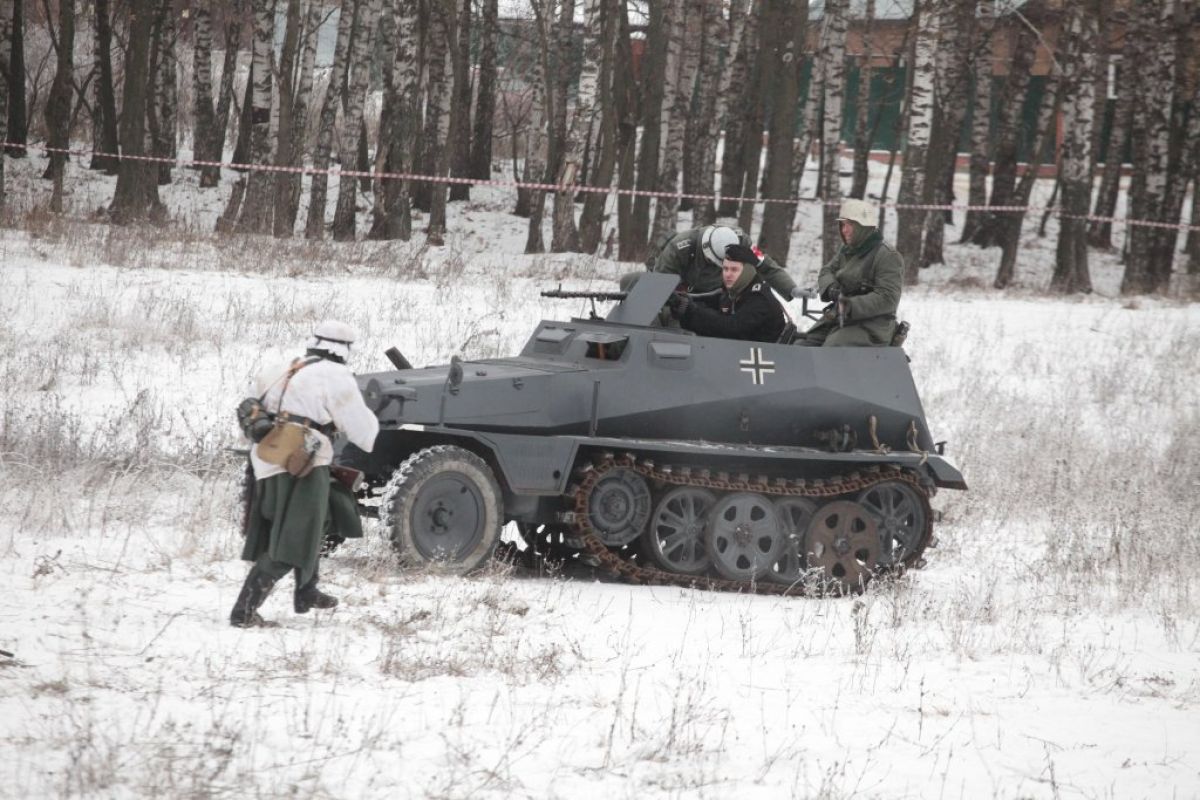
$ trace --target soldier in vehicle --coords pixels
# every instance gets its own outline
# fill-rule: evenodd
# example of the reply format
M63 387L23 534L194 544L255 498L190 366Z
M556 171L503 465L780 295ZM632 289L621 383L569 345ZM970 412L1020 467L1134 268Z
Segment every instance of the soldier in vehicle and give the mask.
M722 266L723 288L715 309L682 293L674 293L668 302L672 315L677 318L684 329L706 336L755 341L776 342L786 324L784 309L765 281L761 279L753 265L726 257Z
M821 298L830 304L823 316L797 343L812 346L886 346L891 344L897 325L896 312L901 293L903 263L900 255L884 241L876 225L876 211L869 203L858 199L847 199L842 204L838 218L839 230L844 244L833 259L821 269L818 278L818 291Z
M295 573L294 610L299 613L335 607L339 601L317 589L319 552L327 530L332 527L340 537L361 537L362 531L353 495L343 486L331 480L332 436L337 430L365 452L372 451L379 428L378 419L366 405L353 374L346 364L356 332L346 323L330 320L318 324L307 344L306 356L262 373L256 381L260 404L275 417L270 432L253 446L250 457L256 479L247 516L243 560L254 562L229 617L234 627L276 627L257 613L276 582L290 571Z
M752 246L748 238L738 230L728 226L710 225L678 233L672 236L657 248L652 247L646 266L648 271L678 275L690 293L714 292L722 288L722 264L726 257L755 267L761 279L786 299L800 296L800 291L786 270L771 258ZM628 273L620 279L621 289L627 291L639 273Z

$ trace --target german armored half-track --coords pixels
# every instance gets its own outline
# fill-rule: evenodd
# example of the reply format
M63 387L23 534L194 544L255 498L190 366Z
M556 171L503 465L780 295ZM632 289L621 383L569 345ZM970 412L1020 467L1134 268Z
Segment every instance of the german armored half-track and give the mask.
M679 583L761 591L788 591L814 584L844 590L858 588L875 575L923 565L923 552L934 543L929 499L939 488L966 489L964 478L934 444L902 348L825 348L707 338L657 324L660 310L675 287L675 277L646 273L627 294L596 297L620 300L605 317L541 322L518 356L360 375L360 389L382 425L372 454L346 446L340 461L361 469L383 525L405 563L454 574L477 568L493 555L505 524L514 521L529 547L542 554L578 558L635 581ZM393 362L408 367L393 350Z

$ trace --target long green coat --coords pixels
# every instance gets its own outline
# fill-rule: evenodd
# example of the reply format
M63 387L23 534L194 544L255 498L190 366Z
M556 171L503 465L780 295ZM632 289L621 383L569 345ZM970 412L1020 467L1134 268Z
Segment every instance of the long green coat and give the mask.
M822 297L827 297L828 288L836 281L848 303L848 311L843 328L838 328L836 309L832 310L804 335L809 343L821 342L829 346L885 346L890 344L896 328L896 312L901 294L903 263L901 256L883 240L877 230L869 229L861 242L853 246L843 246L832 260L821 269L818 278L818 289Z
M301 570L301 586L313 576L326 534L343 538L355 538L363 536L354 498L344 486L331 480L329 466L319 466L304 478L298 479L284 472L256 482L246 524L246 539L242 554L243 560L256 561L264 554L272 561Z
M703 254L700 241L704 226L676 234L663 246L651 264L648 271L678 275L694 294L723 289L721 266L712 264ZM764 256L764 262L756 267L758 275L785 298L790 299L796 284L787 272L771 256Z

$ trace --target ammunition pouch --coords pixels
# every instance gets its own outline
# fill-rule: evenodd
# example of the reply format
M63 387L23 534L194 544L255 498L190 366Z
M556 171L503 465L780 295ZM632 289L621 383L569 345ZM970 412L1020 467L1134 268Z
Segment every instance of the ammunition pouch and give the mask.
M257 443L262 441L272 429L273 425L272 416L263 405L260 398L252 397L247 397L237 407L236 414L239 426L245 436L252 441Z

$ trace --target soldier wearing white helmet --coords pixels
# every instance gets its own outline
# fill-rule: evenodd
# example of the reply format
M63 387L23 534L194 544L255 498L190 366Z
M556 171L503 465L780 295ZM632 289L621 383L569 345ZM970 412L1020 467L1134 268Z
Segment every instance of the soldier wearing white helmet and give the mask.
M378 430L378 420L366 405L351 370L346 366L356 334L352 326L329 319L314 327L305 356L261 373L255 390L259 404L274 421L268 432L250 451L255 481L246 519L246 541L241 558L254 562L231 613L230 623L237 627L271 626L257 612L276 582L290 571L295 571L294 610L298 613L337 606L337 600L317 589L319 552L328 530L343 538L363 535L353 495L331 477L330 466L333 459L332 437L338 433L366 452L371 452Z
M722 289L722 264L727 258L754 267L758 275L772 288L787 300L800 295L795 282L779 264L752 245L748 237L736 228L720 225L709 225L678 233L670 237L657 248L653 247L646 263L648 271L675 274L691 293L716 293ZM632 273L621 278L622 289L627 289L638 274Z
M822 299L830 304L821 320L805 333L801 343L811 345L842 346L885 346L891 344L896 331L896 312L901 293L903 263L899 254L883 241L876 224L876 208L861 199L848 199L843 202L837 219L843 244L834 258L821 269L818 278L818 290Z

